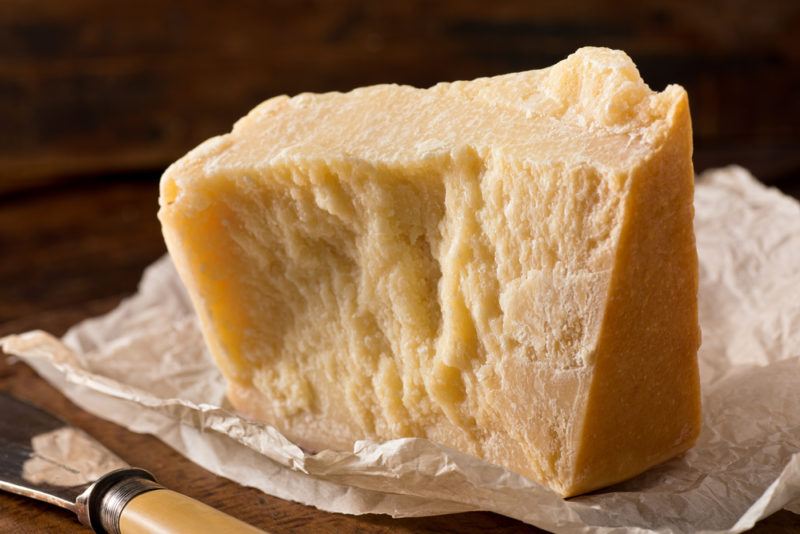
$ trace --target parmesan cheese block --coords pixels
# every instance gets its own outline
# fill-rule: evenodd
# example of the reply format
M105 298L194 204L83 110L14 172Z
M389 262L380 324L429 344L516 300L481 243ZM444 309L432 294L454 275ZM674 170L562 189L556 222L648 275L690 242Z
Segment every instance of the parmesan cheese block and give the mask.
M624 52L585 47L551 68L465 82L443 83L426 90L394 85L367 87L348 92L273 98L256 107L227 134L208 140L169 168L161 180L160 216L168 248L196 308L208 346L228 381L230 399L238 411L273 425L307 450L350 449L355 440L423 437L506 467L568 496L622 481L691 447L700 429L696 252L693 231L693 183L691 126L686 92L677 85L653 93Z

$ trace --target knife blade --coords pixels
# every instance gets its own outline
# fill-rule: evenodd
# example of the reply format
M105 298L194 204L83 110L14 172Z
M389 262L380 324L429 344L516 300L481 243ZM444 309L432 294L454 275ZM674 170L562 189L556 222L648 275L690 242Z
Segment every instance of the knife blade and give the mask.
M0 489L49 503L71 511L76 514L80 522L100 533L119 534L189 532L205 533L218 532L235 532L258 533L262 531L186 496L167 489L157 483L153 475L145 470L132 467L85 432L68 424L54 415L0 391Z
M77 499L97 478L110 471L129 467L125 462L80 430L70 426L62 420L44 411L0 392L0 488L9 491L38 499L75 512Z

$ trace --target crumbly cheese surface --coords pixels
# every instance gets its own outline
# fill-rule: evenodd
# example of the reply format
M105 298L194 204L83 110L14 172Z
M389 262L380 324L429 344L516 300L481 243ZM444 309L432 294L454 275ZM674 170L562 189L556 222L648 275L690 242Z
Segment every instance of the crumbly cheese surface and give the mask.
M623 480L690 447L699 429L697 264L692 225L691 128L685 91L676 85L656 94L644 84L631 60L622 52L585 47L552 68L421 89L386 84L343 93L272 98L254 109L227 134L207 141L170 167L162 179L160 216L169 250L195 304L209 348L229 381L231 399L237 409L274 425L307 449L348 448L359 438L425 437L505 466L569 496Z

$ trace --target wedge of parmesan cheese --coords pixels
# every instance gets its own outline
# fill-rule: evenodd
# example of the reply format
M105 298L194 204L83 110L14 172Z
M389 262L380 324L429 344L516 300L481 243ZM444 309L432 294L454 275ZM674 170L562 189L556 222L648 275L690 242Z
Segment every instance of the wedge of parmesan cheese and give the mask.
M551 68L420 89L391 84L348 92L273 98L256 107L228 133L205 142L169 168L161 180L160 216L168 248L197 310L208 346L228 381L230 400L239 411L273 425L306 449L349 449L355 440L423 437L519 472L568 497L623 480L690 448L700 429L696 250L693 232L692 134L686 92L676 85L656 94L646 86L630 58L620 51L585 47Z

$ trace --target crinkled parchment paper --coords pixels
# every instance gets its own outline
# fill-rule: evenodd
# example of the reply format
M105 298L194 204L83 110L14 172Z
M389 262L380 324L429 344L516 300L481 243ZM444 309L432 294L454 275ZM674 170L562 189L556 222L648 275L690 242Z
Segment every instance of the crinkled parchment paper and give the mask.
M276 496L344 514L381 513L397 516L419 516L488 509L557 532L740 532L783 506L800 514L800 204L758 183L743 168L731 167L704 173L696 189L696 228L701 267L700 308L703 339L700 355L705 423L697 445L689 452L630 481L591 495L565 500L519 475L421 439L401 439L383 443L357 442L352 451L307 454L272 428L232 414L224 394L224 382L208 356L187 298L168 258L158 261L146 271L137 294L106 315L77 324L60 340L40 331L4 338L1 347L24 360L83 409L137 432L153 434L207 470Z

